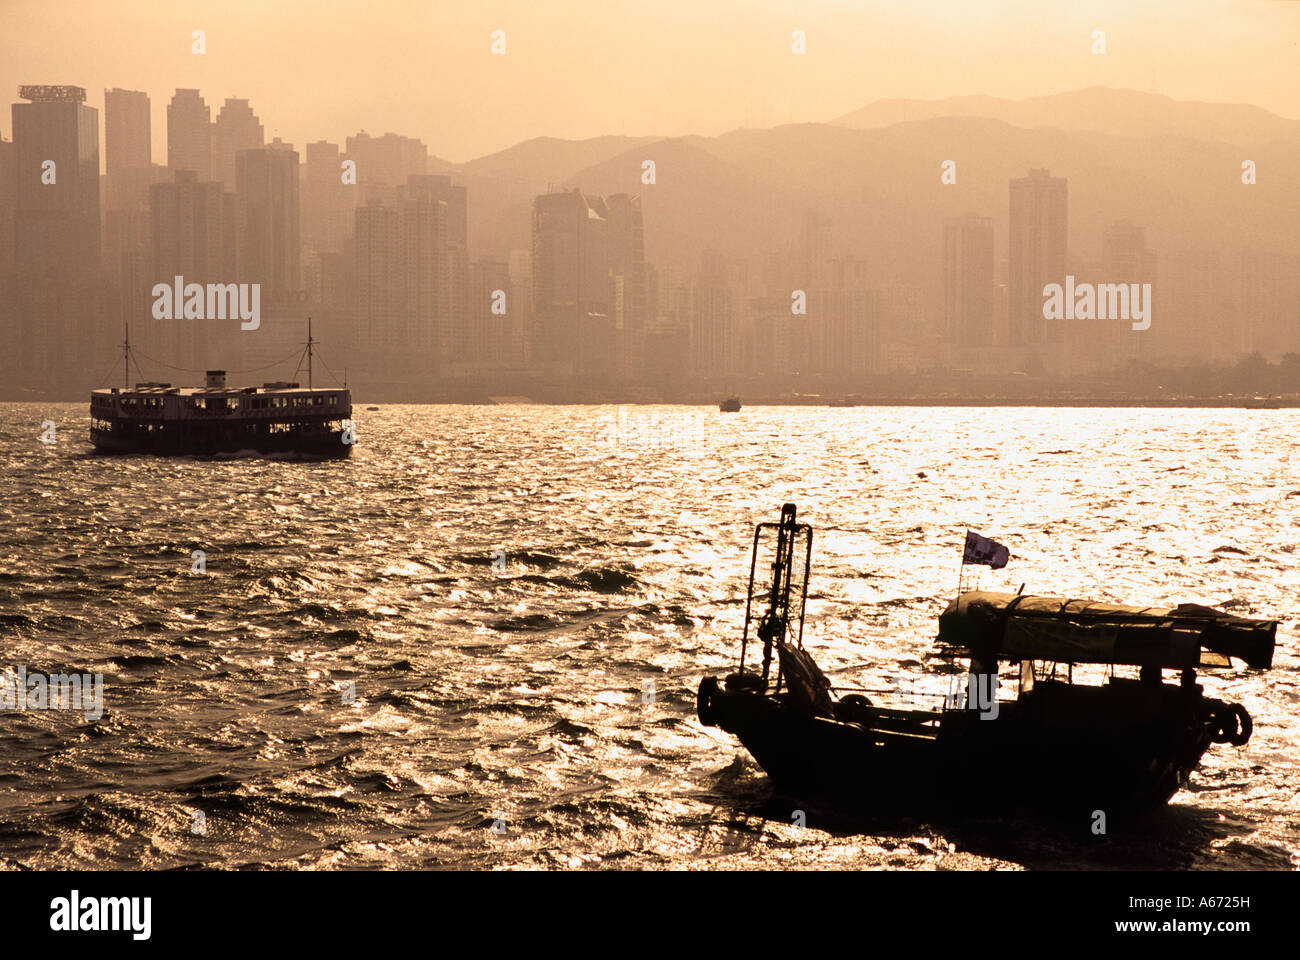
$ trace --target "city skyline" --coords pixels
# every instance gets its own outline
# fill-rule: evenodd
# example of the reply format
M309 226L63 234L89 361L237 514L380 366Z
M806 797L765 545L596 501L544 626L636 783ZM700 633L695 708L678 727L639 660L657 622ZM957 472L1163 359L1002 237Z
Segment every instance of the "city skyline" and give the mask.
M1287 164L1300 124L1252 106L1214 105L1098 85L1023 99L875 100L826 122L758 127L718 135L527 140L467 163L450 163L414 127L388 129L363 121L350 133L336 119L288 140L281 120L312 113L208 82L137 91L113 78L98 109L94 91L75 84L25 84L11 110L16 135L0 151L0 280L7 293L1 321L20 343L9 372L28 389L73 389L129 322L161 366L254 368L285 354L304 315L355 360L354 376L386 378L428 400L500 394L654 399L720 391L779 396L808 391L906 393L926 381L976 370L995 378L1117 378L1127 365L1231 365L1257 353L1270 362L1299 351L1300 255ZM235 337L179 295L185 283L252 288L259 304ZM1049 320L1043 298L1050 284L1101 290L1123 315L1081 313L1091 326ZM1162 322L1141 337L1128 333L1130 288L1156 291ZM151 289L177 290L175 312L151 310ZM1097 30L1089 56L1111 56L1114 38ZM53 290L28 276L32 270L66 278ZM807 56L806 37L796 29L790 57ZM202 29L191 56L211 57ZM386 97L371 105L377 118L389 115ZM480 114L478 103L445 118Z

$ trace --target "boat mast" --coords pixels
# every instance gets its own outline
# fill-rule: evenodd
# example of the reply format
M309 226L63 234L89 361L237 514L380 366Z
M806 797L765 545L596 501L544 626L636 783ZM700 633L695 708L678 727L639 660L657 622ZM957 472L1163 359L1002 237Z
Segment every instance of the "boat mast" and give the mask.
M123 345L124 351L124 389L129 389L129 357L130 353L129 338L129 322L124 321L124 341Z
M312 389L312 348L313 344L312 333L311 318L309 315L308 322L308 332L307 351L308 371L309 389Z

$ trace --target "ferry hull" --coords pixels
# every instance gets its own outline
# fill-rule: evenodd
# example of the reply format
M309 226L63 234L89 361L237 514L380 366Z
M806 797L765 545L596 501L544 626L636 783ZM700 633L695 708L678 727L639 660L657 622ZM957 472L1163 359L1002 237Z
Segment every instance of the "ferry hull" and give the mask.
M171 423L164 424L133 422L116 422L111 430L91 428L91 440L97 451L107 454L141 454L167 456L212 456L245 452L266 455L296 455L314 459L342 459L351 456L352 444L344 442L343 431L305 422L292 430L271 432L267 423L187 423L181 430Z

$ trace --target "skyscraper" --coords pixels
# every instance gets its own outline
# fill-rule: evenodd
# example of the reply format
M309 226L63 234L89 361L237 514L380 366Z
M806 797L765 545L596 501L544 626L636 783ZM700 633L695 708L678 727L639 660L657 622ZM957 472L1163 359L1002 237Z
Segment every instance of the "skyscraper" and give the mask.
M1278 359L1288 353L1300 350L1300 256L1293 253L1245 248L1235 255L1231 273L1236 282L1233 300L1236 314L1240 317L1237 334L1236 345L1243 354L1258 352L1271 360ZM1162 309L1157 299L1157 318Z
M238 282L260 283L263 305L286 302L301 289L300 238L299 157L287 144L274 143L266 147L236 153L236 193L238 252Z
M258 149L264 145L264 133L263 126L246 99L227 98L212 126L212 179L224 184L227 190L234 190L236 179L236 155L240 150Z
M1097 282L1105 284L1136 284L1151 283L1154 279L1154 257L1146 248L1144 229L1127 220L1113 222L1103 233L1101 269ZM1088 350L1098 368L1108 371L1133 358L1150 354L1147 337L1132 329L1130 319L1098 319L1087 334Z
M433 338L429 343L435 351L439 362L471 359L476 352L469 299L469 270L467 240L467 193L465 187L456 185L446 175L409 175L403 192L405 260L408 274L408 296L406 307L421 331L421 344L425 343L426 316L434 319ZM423 272L433 270L433 300L428 298L429 282L415 276L416 269ZM436 226L424 218L436 219Z
M511 344L508 361L517 364L527 363L531 358L533 349L532 255L530 250L512 250L509 255L508 270L511 286L509 292L508 308L510 339Z
M149 168L152 160L150 99L145 92L114 88L105 91L105 137L106 169L109 174L131 169Z
M189 170L195 172L199 182L212 181L212 155L210 110L197 89L182 89L178 88L167 108L168 166L171 171Z
M414 182L404 191L400 207L400 272L403 289L399 308L390 324L385 346L395 354L416 351L430 357L436 353L441 360L451 359L452 348L449 330L451 291L451 264L447 257L447 237L450 230L448 204L430 191L421 189Z
M511 302L511 280L507 263L491 258L482 258L473 262L471 274L470 316L471 320L467 346L468 352L466 359L477 362L506 363L511 362L511 323L510 312L516 305ZM496 313L493 309L497 304L501 305Z
M610 291L608 297L616 345L619 372L624 377L641 370L642 338L647 319L646 290L646 271L643 221L640 197L626 194L614 194L605 198L607 207L608 261Z
M425 174L427 164L427 148L420 140L391 133L376 138L363 131L346 139L346 158L354 162L358 188L363 202L378 198L393 200L398 187L405 185L409 176Z
M688 289L689 362L694 376L716 382L717 378L738 373L740 304L739 290L728 281L728 261L718 250L710 248L701 253L701 270L691 279Z
M85 90L81 87L30 85L21 87L19 95L29 102L13 104L15 254L17 263L32 274L94 277L100 268L99 161L98 110L85 105Z
M73 86L24 85L18 94L28 102L13 104L13 188L15 279L13 300L4 305L14 317L9 353L18 375L44 387L84 383L85 367L96 357L106 300L97 285L101 264L99 144L98 111L85 105L85 88Z
M200 182L193 171L180 171L172 183L154 184L150 189L150 215L154 273L158 282L168 282L176 275L183 275L187 282L205 284L211 282L227 283L234 280L234 223L232 194L222 189L222 184L212 181Z
M178 171L173 182L153 184L150 188L150 233L152 246L150 284L171 284L178 275L187 283L235 283L235 197L213 181L200 182L195 171ZM173 320L149 318L143 337L165 362L176 366L196 369L218 365L211 349L221 331L230 332L232 326L224 321L185 319L177 313Z
M389 331L397 322L404 296L401 259L401 226L399 211L376 200L356 208L353 242L356 328L353 343L362 351L377 353L384 350L391 336Z
M1031 169L1028 177L1010 180L1008 327L1008 338L1010 346L1035 348L1044 344L1062 342L1064 332L1059 321L1048 322L1043 319L1043 287L1049 283L1064 283L1067 236L1068 187L1066 178L1053 178L1047 169Z
M14 262L14 226L13 222L14 210L14 147L13 142L0 137L0 281L8 276L12 270Z
M303 174L301 206L303 248L317 253L342 251L344 240L352 231L352 212L357 194L356 186L343 183L339 145L323 141L307 144Z
M991 345L993 337L994 236L992 219L969 213L961 217L946 219L944 223L943 253L944 309L944 339L948 344L963 347L982 347Z
M533 299L537 328L537 355L540 360L556 362L570 369L591 372L597 367L606 368L612 363L613 337L608 315L610 293L607 207L600 197L586 197L578 190L536 196L533 209Z
M161 166L155 167L152 162L151 125L151 107L148 95L143 92L114 88L105 92L105 136L106 170L102 200L104 211L132 210L139 216L147 219L148 193L151 183L170 182L173 178L171 171Z

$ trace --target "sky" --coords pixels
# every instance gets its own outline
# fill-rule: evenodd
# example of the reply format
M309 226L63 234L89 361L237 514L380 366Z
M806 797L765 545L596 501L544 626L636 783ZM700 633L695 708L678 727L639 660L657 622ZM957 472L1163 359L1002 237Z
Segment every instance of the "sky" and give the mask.
M1016 99L1096 86L1153 91L1181 100L1250 103L1289 118L1300 118L1300 2L1296 0L1159 0L1124 2L936 0L884 3L861 0L369 0L0 0L0 85L13 100L21 83L64 83L87 87L89 105L102 109L105 87L145 90L152 98L154 161L165 162L165 106L176 87L199 87L214 113L229 96L249 98L270 139L276 135L300 148L319 138L339 142L361 129L419 137L439 157L459 163L540 135L576 139L607 134L670 136L833 119L883 97L930 99L977 93ZM1093 54L1094 30L1105 30L1106 53ZM205 31L206 53L192 53L194 30ZM806 54L792 53L795 30L804 31ZM505 54L491 52L497 29L505 33ZM0 112L0 134L12 137L9 111Z

